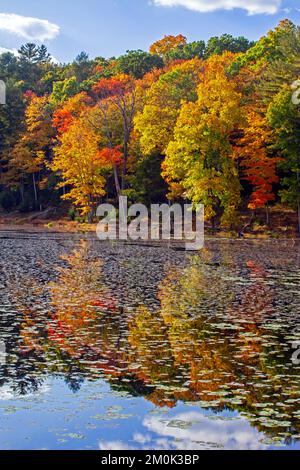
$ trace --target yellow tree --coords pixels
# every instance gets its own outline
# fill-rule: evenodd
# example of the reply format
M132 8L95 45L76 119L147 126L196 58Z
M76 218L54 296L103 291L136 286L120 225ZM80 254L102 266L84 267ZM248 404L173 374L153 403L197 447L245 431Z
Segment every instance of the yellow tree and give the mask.
M84 116L74 120L66 132L59 137L59 144L54 153L54 158L51 166L52 170L59 173L62 178L62 182L58 185L68 189L63 198L72 201L76 207L78 207L83 215L88 216L89 223L92 221L96 207L101 197L105 196L105 186L106 180L104 175L105 167L98 157L99 149L97 136L89 126Z
M102 159L103 163L111 164L111 168L113 173L117 197L119 197L121 193L121 189L119 169L123 161L123 155L121 151L123 138L123 131L122 118L118 109L110 98L100 100L91 110L89 114L88 120L94 131L98 137L100 148L99 158Z
M54 112L53 123L57 130L60 142L64 135L69 133L75 122L84 122L86 127L94 136L98 151L97 149L95 160L99 167L102 168L105 177L109 177L112 172L114 175L117 194L120 194L120 187L118 169L122 162L122 158L121 145L123 137L123 122L119 111L109 96L100 100L96 103L85 93L79 93L66 102Z
M226 73L226 67L233 60L234 54L227 53L222 56L213 56L206 64L198 90L198 99L196 103L187 103L183 104L175 129L173 141L168 145L166 159L163 165L163 174L170 186L178 192L178 187L182 187L182 193L195 204L201 203L205 205L207 219L212 221L214 225L220 217L224 225L232 225L240 202L240 186L237 167L231 142L231 136L241 123L242 116L241 107L241 96L234 81L228 79Z
M139 137L142 150L147 155L156 152L165 153L168 143L172 140L174 129L180 110L183 101L195 101L197 97L196 90L197 84L199 83L202 66L202 61L198 59L194 59L172 67L168 72L162 75L153 84L146 93L145 105L142 111L138 113L135 119L135 129Z
M6 175L6 180L11 184L20 184L22 199L24 198L24 186L27 175L31 175L35 201L36 206L38 202L38 183L41 183L42 174L46 167L46 163L50 156L54 134L54 130L52 126L52 109L50 105L48 96L39 97L35 95L30 95L28 104L25 115L25 130L17 143L12 150L8 164L8 171Z

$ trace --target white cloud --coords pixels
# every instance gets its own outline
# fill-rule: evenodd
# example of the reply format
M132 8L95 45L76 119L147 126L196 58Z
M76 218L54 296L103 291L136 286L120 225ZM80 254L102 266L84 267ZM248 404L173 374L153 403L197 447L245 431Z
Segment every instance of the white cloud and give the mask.
M204 448L220 448L228 450L262 450L267 447L260 442L264 437L264 435L251 426L246 420L238 417L227 420L221 417L212 419L199 412L188 412L184 413L180 413L171 420L167 420L164 416L148 416L144 419L143 424L147 430L157 434L167 440L169 449L189 450L194 449L200 450ZM180 427L179 423L183 423L185 425ZM165 449L167 443L162 443ZM157 445L161 442L157 441Z
M134 449L121 441L106 441L104 442L100 442L99 445L100 450L105 451L109 450L111 451L118 450L116 451L125 450L132 450Z
M230 418L220 415L208 416L199 411L180 412L170 418L165 415L146 415L143 420L144 432L135 433L129 444L121 441L103 441L99 443L100 450L147 450L151 449L160 450L200 450L209 449L244 450L266 450L270 446L264 442L265 435L256 429L244 418L242 418L235 414Z
M19 36L31 41L41 41L41 42L55 38L59 34L60 28L58 25L51 23L47 20L44 20L36 18L28 17L12 14L0 13L0 30Z
M151 436L147 435L143 435L142 433L136 433L135 435L134 433L133 440L136 442L141 444L145 444L149 442L151 442Z
M12 400L13 401L17 399L24 400L22 399L37 397L45 394L49 392L50 388L47 384L42 385L38 391L36 392L30 392L24 395L18 395L13 389L10 384L4 384L0 389L0 401L8 401Z
M212 12L218 10L231 10L237 8L245 10L250 14L274 14L279 11L282 4L282 0L208 0L153 0L154 4L158 6L172 7L175 6L182 6L188 9L204 13Z
M4 47L0 47L0 54L6 53L8 52L13 54L17 56L18 54L18 50L16 49L9 49Z

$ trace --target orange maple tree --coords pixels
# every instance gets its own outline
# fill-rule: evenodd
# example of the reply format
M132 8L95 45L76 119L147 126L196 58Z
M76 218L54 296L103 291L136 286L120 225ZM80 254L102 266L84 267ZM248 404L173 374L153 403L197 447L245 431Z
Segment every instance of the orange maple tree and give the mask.
M242 165L244 172L244 179L253 186L253 190L248 207L253 210L266 207L265 206L270 202L275 200L275 195L273 189L273 185L278 183L279 179L276 173L277 164L282 159L273 155L270 146L272 139L271 130L267 123L265 115L254 106L250 105L246 110L246 124L243 133L243 137L239 140L237 153L242 159Z
M58 108L54 113L52 122L54 129L55 127L60 135L68 131L73 122L75 118L79 117L87 104L91 103L90 99L86 93L82 92L74 96L64 103L63 106Z
M185 46L187 43L187 38L181 34L180 34L176 36L170 35L165 35L163 39L157 41L153 44L150 47L149 52L152 54L156 54L161 56L165 56L168 52L175 48L179 46Z
M121 146L117 146L113 148L111 148L107 147L99 151L95 158L98 161L104 166L120 166L122 162L122 159L123 155L121 150Z

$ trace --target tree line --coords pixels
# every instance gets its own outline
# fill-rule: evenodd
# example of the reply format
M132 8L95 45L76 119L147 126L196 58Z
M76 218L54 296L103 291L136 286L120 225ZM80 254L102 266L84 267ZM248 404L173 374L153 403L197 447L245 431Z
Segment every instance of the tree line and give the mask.
M0 55L0 79L6 82L7 104L0 107L0 205L5 211L18 210L23 213L59 205L67 200L70 214L92 222L98 204L105 200L115 200L120 194L128 196L130 201L148 204L168 199L205 204L206 218L214 227L238 227L238 215L241 210L257 211L265 208L267 222L270 205L280 202L298 211L300 232L300 106L297 93L300 74L300 28L287 20L282 20L278 26L256 42L226 34L203 41L188 42L183 35L167 36L151 45L149 51L129 51L118 59L98 57L92 60L84 51L70 64L55 64L44 45L27 44L21 47L17 56L7 53Z

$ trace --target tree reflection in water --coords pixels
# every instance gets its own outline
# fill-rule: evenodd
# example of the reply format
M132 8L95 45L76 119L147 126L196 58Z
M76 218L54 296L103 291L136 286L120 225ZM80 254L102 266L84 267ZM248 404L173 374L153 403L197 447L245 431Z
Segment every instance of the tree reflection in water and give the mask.
M154 303L147 295L143 300L133 303L131 297L124 301L124 288L121 300L118 290L105 271L105 262L90 254L89 242L84 241L69 255L64 257L62 266L57 269L56 279L47 283L40 283L30 278L24 280L23 290L11 285L19 309L5 316L7 325L14 324L12 334L6 340L8 360L1 368L0 386L9 385L13 394L24 395L37 391L47 375L62 376L72 391L77 392L85 381L93 381L104 378L112 387L126 391L135 396L143 396L157 406L174 407L178 401L195 404L215 411L236 410L267 436L288 442L294 437L300 435L300 414L299 367L293 367L291 360L291 343L295 338L292 333L298 319L295 308L298 300L289 296L284 287L299 281L299 271L281 271L279 266L275 273L261 260L247 258L237 268L231 245L211 250L207 249L190 257L182 266L167 265L164 279L156 285L157 297Z

